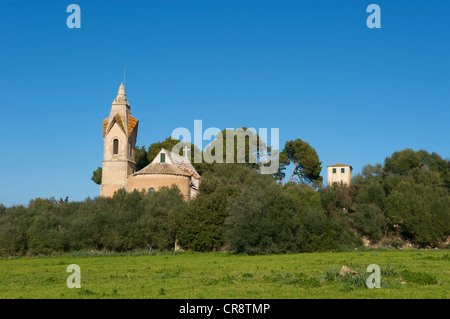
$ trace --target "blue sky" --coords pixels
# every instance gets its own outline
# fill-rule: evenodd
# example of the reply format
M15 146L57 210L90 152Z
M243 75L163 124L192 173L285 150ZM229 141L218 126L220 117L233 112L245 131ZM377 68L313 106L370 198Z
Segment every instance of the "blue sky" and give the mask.
M450 1L357 0L275 1L256 0L202 1L40 1L0 0L0 93L2 104L0 167L0 202L7 206L27 203L31 198L52 196L79 200L99 195L99 187L90 180L93 170L101 165L103 149L102 120L107 117L126 68L126 90L133 116L140 120L137 145L147 145L167 138L176 127L185 127L193 131L194 119L203 120L203 127L234 128L242 126L280 129L280 143L301 137L317 150L322 163L322 173L326 178L326 166L339 162L351 164L357 174L365 164L381 162L395 151L409 147L438 153L445 158L449 158L450 82ZM81 29L68 29L66 8L71 2L81 6ZM368 29L366 7L373 2L381 7L381 29Z

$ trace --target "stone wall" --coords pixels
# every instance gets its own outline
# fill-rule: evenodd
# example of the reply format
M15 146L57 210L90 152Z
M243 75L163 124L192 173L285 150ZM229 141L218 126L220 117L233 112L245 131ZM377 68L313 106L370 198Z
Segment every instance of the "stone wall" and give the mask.
M135 189L139 191L148 191L152 186L157 191L164 187L170 187L174 184L179 188L185 200L190 200L190 177L184 176L173 175L157 174L149 174L147 175L142 175L130 176L129 179L128 191L132 191Z

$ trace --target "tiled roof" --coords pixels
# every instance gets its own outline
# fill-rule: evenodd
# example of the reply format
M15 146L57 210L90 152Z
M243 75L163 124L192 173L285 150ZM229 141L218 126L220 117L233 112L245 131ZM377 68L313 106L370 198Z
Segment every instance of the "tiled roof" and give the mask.
M114 123L117 123L124 133L126 134L125 128L123 123L122 119L119 114L116 114L112 119L109 124L109 126L107 123L107 128L105 133L105 119L103 123L104 127L104 135L108 133L112 128L114 125ZM107 122L107 119L106 120Z
M137 125L139 121L139 120L135 118L130 115L128 117L128 137L130 136L134 129Z
M105 137L106 130L107 128L109 118L107 118L103 120L103 137Z
M166 153L170 159L170 161L180 169L185 172L191 174L189 175L197 179L200 179L200 176L192 165L188 159L173 152L164 149Z
M113 126L116 121L125 134L125 130L124 125L122 119L119 115L120 114L116 114L113 118L111 122L108 127L108 122L109 118L104 119L103 122L103 137L106 137L105 136ZM128 131L128 138L136 127L137 127L139 120L129 115L128 118L128 127L127 125Z
M352 167L349 165L341 163L338 163L333 165L329 165L326 167Z
M176 166L166 163L153 163L155 164L150 164L145 167L139 171L133 174L134 176L139 175L157 174L172 175L191 176L191 174L187 173L180 169Z

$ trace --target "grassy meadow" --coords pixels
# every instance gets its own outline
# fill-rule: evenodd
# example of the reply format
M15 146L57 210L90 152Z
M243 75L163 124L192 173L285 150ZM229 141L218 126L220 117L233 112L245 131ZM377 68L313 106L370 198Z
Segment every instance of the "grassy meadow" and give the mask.
M362 251L252 256L223 253L188 253L146 255L142 253L114 254L77 253L59 256L27 258L23 257L0 259L0 298L148 298L152 299L161 298L197 299L202 298L353 298L450 298L450 250L369 250ZM378 264L382 270L381 280L382 285L381 289L369 289L365 287L366 269L369 264ZM71 274L66 271L68 264L78 264L81 269L81 289L69 289L66 284L67 277ZM339 276L339 271L343 264L358 272L358 276Z

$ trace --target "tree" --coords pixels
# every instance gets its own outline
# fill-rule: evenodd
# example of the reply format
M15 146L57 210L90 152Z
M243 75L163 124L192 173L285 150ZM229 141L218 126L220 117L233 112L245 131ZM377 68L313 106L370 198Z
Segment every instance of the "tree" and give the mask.
M182 247L192 249L199 251L209 251L219 249L224 243L223 227L225 218L228 216L227 203L229 199L236 195L239 191L238 187L231 185L224 185L211 194L206 194L200 193L197 199L191 203L187 209L180 232L179 242Z
M404 179L399 184L397 188L393 190L386 200L386 207L387 215L392 226L398 225L403 235L411 239L420 245L425 246L429 245L434 246L438 244L439 240L450 234L450 197L447 190L443 188L417 184L411 179Z
M204 155L206 163L232 163L239 164L246 167L250 167L254 169L259 169L263 149L266 145L256 132L246 127L242 127L234 130L228 129L223 130L216 135L214 140L207 146Z
M179 243L183 248L204 251L209 251L220 248L225 242L224 233L224 223L225 219L228 215L228 209L230 200L240 194L240 192L262 178L266 180L267 176L261 175L251 168L242 166L241 164L221 164L211 166L210 170L206 171L202 177L202 181L200 184L200 193L190 204L184 216L179 238Z
M145 146L139 147L138 145L135 149L135 157L136 167L136 171L138 171L142 169L147 166L150 162L148 158L148 153Z
M415 167L420 167L421 162L419 157L414 150L408 148L401 151L394 152L391 157L387 157L385 160L385 169L388 173L401 175L409 173L407 172Z
M376 241L380 240L384 233L387 227L387 221L381 210L377 205L373 204L362 204L358 206L358 211L351 215L351 217L354 222L356 227L362 235L369 236L372 240Z
M156 248L163 250L173 249L179 232L180 232L180 226L185 215L187 204L183 199L183 196L178 188L174 184L171 188L165 187L161 188L158 192L146 194L143 200L143 212L138 221L139 231L143 236L145 241L146 247L150 249Z
M265 177L269 179L259 179L254 183L246 188L237 196L229 200L229 215L225 221L227 242L231 243L231 248L239 252L255 254L317 251L336 248L336 234L330 226L321 206L319 194L311 188L301 184L295 185L289 183L285 187L276 183L269 177Z
M275 180L279 183L282 184L282 182L286 175L285 172L286 167L290 164L290 161L286 152L281 152L279 155L279 166L278 171L274 174L272 175Z
M29 227L31 218L23 213L27 210L22 206L15 206L7 209L2 205L0 203L0 256L20 255L26 252L27 248L27 239L26 232Z
M299 239L301 224L301 216L297 209L297 202L295 197L288 193L283 191L283 186L273 182L269 183L263 180L260 180L255 184L243 191L239 196L234 199L230 205L230 213L226 220L227 231L226 235L232 249L238 252L252 254L256 254L292 252L300 252L300 244Z
M384 166L378 164L374 166L368 165L363 168L362 174L355 176L352 186L356 195L355 199L356 205L355 212L351 217L359 233L368 236L374 240L379 240L383 236L397 235L423 246L431 245L435 246L448 234L450 213L448 208L450 199L448 185L446 181L449 175L448 161L443 159L437 154L422 150L416 151L408 148L403 150L395 152L385 159Z
M323 179L320 174L322 168L316 151L308 143L303 141L300 138L293 141L287 141L282 152L285 167L291 163L294 163L294 168L288 182L293 182L295 177L300 182L312 184L314 187L318 187L322 182Z
M102 179L102 167L98 167L97 170L94 171L92 176L91 179L95 183L99 185L101 185Z

